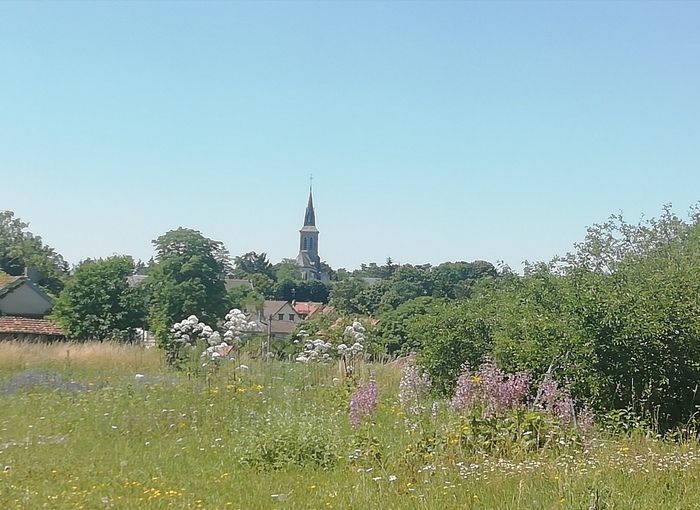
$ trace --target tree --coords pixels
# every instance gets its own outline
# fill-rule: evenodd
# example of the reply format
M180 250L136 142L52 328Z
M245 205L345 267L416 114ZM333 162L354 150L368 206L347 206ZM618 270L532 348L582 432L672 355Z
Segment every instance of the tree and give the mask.
M285 280L300 281L300 276L301 274L300 269L295 260L291 259L284 259L273 266L275 274L275 281L281 282Z
M393 309L381 314L376 331L376 335L379 342L384 345L388 354L399 354L406 355L421 349L420 339L413 336L409 333L409 324L415 318L424 316L436 311L445 305L445 300L425 295L406 302Z
M700 233L700 218L694 214L689 222L680 219L667 208L662 217L636 225L628 223L620 217L606 225L591 228L576 254L567 258L563 270L559 259L552 263L531 265L524 277L511 274L494 279L485 278L476 283L471 299L452 303L409 321L408 333L422 344L419 358L430 372L438 388L449 393L463 362L475 367L488 356L509 372L525 370L540 378L548 371L570 388L574 397L585 400L596 410L630 409L662 428L694 423L698 402L697 382L700 378Z
M257 253L252 251L240 256L235 257L234 262L234 275L239 278L244 278L253 274L261 274L273 279L275 276L274 270L272 264L268 261L266 253Z
M36 283L53 294L58 294L63 287L63 279L67 276L68 266L63 257L52 248L44 244L41 238L26 230L29 225L16 218L12 211L0 211L0 269L10 275L17 276L22 275L27 268L33 268L40 273Z
M277 299L289 301L295 300L300 301L310 301L326 303L328 302L330 290L327 284L317 280L307 280L309 281L299 280L295 281L289 280L284 280L277 285L276 296Z
M699 224L700 218L700 204L690 207L688 223L673 212L671 204L664 205L662 216L633 223L628 222L621 213L610 216L606 222L588 227L585 240L575 245L576 251L556 260L552 263L561 265L566 269L582 269L607 274L613 273L623 261L637 260L658 249L668 248L672 242L688 234L691 225Z
M275 297L276 288L275 281L267 275L256 273L249 275L248 279L252 284L254 289L265 298L271 299Z
M249 309L261 310L265 299L263 295L255 289L246 285L231 288L227 293L227 297L229 302L228 307L233 308L237 308L242 310Z
M388 257L385 264L381 266L374 262L367 264L362 263L360 269L353 272L354 277L355 276L378 278L390 278L400 266L396 265L390 257Z
M349 279L333 283L330 293L330 304L341 313L350 314L362 314L356 297L369 286L363 281L357 278L349 278Z
M106 259L86 260L79 265L56 301L52 316L62 327L70 339L81 340L107 340L130 341L134 340L135 328L144 327L146 314L144 297L141 287L130 287L127 280L134 270L133 260L126 256L115 256Z
M336 280L337 278L336 271L325 261L321 261L320 265L321 271L327 275L329 280Z
M215 324L219 318L224 316L227 310L227 299L224 281L225 275L230 272L231 267L228 253L221 242L212 240L204 236L198 231L185 228L180 228L168 232L153 241L156 251L156 265L150 272L146 280L149 297L149 325L163 345L167 340L170 327L176 322L194 314L206 323Z
M471 290L475 282L484 277L496 277L498 274L495 267L489 262L477 260L473 262L445 262L431 269L434 284L433 295L447 297L451 299L455 299L466 298L470 296Z

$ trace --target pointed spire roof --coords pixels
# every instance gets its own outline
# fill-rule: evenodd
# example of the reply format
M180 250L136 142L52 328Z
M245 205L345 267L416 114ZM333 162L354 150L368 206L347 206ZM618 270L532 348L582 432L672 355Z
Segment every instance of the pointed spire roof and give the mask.
M315 226L315 213L313 204L312 189L310 185L309 196L308 201L305 213L304 222L304 226Z

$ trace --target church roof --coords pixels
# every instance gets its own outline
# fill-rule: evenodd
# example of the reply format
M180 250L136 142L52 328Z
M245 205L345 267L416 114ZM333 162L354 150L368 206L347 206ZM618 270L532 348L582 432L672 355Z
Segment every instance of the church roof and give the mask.
M305 213L304 222L304 227L311 226L315 226L315 213L313 203L312 191L310 188L308 201Z
M315 262L306 251L300 251L296 259L297 265L306 268L315 268L316 264Z

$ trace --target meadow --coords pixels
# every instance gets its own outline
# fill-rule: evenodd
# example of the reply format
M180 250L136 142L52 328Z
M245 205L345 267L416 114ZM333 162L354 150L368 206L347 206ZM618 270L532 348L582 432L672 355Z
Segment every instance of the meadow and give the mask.
M700 509L700 444L687 434L663 438L644 428L615 429L599 424L585 434L575 430L542 427L542 437L532 438L531 429L507 430L494 421L488 430L477 431L479 424L462 419L441 400L411 417L399 400L402 363L366 365L361 368L376 380L378 391L377 409L354 428L347 415L354 384L343 377L337 364L304 364L243 358L223 364L216 372L198 375L166 367L160 350L106 343L40 345L3 343L0 347L0 509L190 508L195 509L329 509L446 509Z

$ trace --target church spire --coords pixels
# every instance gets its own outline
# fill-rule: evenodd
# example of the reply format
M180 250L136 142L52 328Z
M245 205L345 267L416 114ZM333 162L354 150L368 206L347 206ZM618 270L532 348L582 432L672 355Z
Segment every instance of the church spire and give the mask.
M306 208L304 220L304 226L315 226L315 213L313 204L312 189L312 184L310 183L308 203Z

